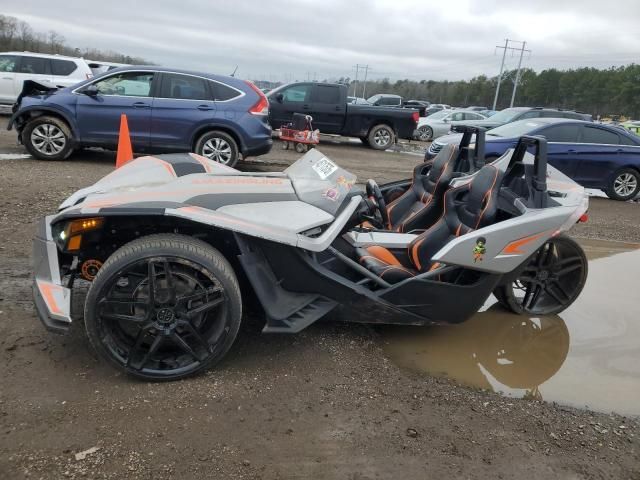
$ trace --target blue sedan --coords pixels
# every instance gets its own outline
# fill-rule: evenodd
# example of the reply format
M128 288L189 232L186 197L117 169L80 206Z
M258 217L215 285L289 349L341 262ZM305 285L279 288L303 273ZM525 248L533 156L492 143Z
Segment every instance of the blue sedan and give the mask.
M640 191L640 137L632 134L619 127L596 124L590 122L566 119L544 118L538 118L513 122L487 131L486 152L487 161L494 160L516 145L519 137L523 135L542 135L548 140L548 159L549 163L583 186L602 190L611 198L617 200L627 200L635 198ZM455 134L441 137L432 143L427 152L427 159L433 158L448 143L458 144L462 135Z
M134 66L115 69L71 87L54 90L28 81L15 107L15 113L9 123L9 128L16 127L19 140L34 157L45 160L64 160L76 149L86 147L100 147L113 150L117 145L121 114L126 114L133 147L136 152L194 152L232 167L240 156L255 156L267 153L272 146L271 129L267 122L269 105L266 96L252 83L235 78L211 74L145 66Z

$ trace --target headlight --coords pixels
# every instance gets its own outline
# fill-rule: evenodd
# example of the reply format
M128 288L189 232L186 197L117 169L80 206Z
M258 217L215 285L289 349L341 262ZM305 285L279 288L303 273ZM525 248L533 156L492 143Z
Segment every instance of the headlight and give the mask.
M58 244L62 250L71 251L75 251L79 250L82 242L82 234L102 228L104 221L104 217L92 217L90 218L84 218L70 221L60 232L58 235Z

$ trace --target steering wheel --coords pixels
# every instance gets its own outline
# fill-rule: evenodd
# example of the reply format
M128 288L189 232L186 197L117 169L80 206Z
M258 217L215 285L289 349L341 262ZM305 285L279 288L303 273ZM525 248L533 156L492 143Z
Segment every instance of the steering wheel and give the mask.
M377 183L373 179L369 179L366 184L366 192L368 197L373 200L373 203L378 211L382 220L383 228L387 228L389 224L389 217L387 212L386 203L383 196L381 191Z

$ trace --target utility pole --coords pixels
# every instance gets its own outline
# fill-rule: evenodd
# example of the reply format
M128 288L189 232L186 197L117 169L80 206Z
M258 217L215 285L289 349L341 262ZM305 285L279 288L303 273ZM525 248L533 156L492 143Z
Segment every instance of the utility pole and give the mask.
M519 80L519 75L523 54L526 50L530 55L531 51L524 48L527 42L507 39L506 38L504 46L496 46L497 49L503 49L503 55L501 65L500 72L497 85L492 109L496 110L497 103L499 96L500 87L502 79L503 74L506 55L507 50L513 51L520 51L520 60L518 66L518 71L516 79L516 84L512 93L511 105L512 107L515 97L515 87L517 87L517 83ZM521 48L516 48L508 46L510 42L515 43L521 43Z
M353 95L355 98L356 94L356 91L358 78L358 74L360 66L361 65L357 64L356 65L354 68L356 69L356 73L354 83L354 90Z
M492 110L496 110L496 108L502 77L504 66L506 54L508 47L509 39L505 39L505 46L503 47L495 47L498 48L503 48L503 54L497 86L493 104L492 109Z
M519 81L520 77L521 67L523 56L525 49L526 43L527 42L523 41L518 64L516 76L510 103L510 108L513 107L514 102Z
M366 87L367 75L368 71L370 68L368 64L367 65L363 67L365 71L363 85L363 90L362 97L365 98L367 97L365 95L366 91Z

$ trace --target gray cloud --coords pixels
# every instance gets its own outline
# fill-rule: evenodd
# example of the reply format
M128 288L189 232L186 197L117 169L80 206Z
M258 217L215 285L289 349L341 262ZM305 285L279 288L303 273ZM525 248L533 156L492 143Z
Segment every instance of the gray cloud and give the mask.
M371 64L371 77L426 79L454 79L469 78L480 74L495 75L499 67L500 53L495 51L495 45L503 43L505 37L526 41L533 54L523 64L533 68L590 66L605 67L638 61L640 3L636 0L535 0L526 3L500 0L473 1L351 0L291 0L208 2L192 0L154 1L114 1L98 6L85 0L66 0L63 7L56 8L50 1L33 0L5 5L5 13L27 21L38 31L57 30L74 46L110 49L145 58L163 65L229 74L238 64L238 76L279 80L307 78L307 71L321 79L354 75L353 64ZM517 56L508 56L507 67L516 67Z

